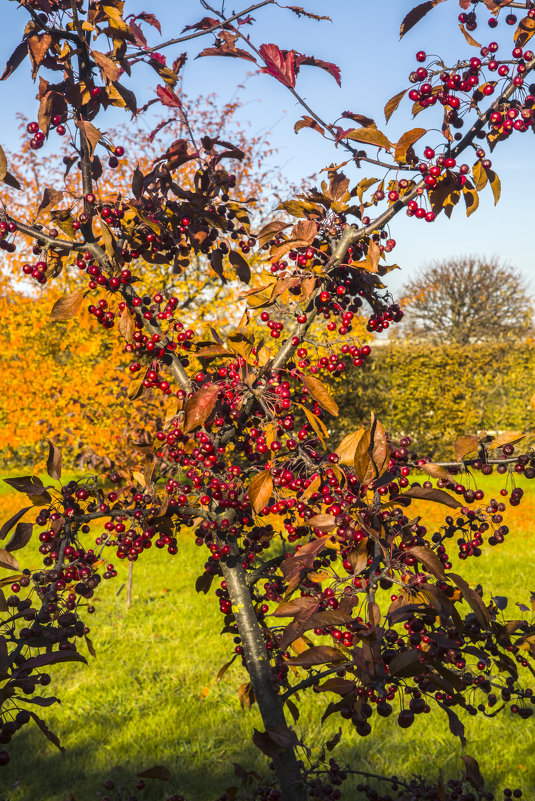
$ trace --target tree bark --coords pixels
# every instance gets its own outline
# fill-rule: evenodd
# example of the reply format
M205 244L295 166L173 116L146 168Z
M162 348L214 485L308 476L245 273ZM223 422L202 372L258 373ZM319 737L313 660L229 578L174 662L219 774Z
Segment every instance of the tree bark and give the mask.
M276 727L287 727L281 698L275 690L273 684L269 658L255 612L251 596L251 591L247 584L245 571L235 556L226 562L222 562L221 566L245 653L247 667L254 693L266 731ZM306 801L306 790L294 750L291 746L286 746L273 760L280 790L285 801Z

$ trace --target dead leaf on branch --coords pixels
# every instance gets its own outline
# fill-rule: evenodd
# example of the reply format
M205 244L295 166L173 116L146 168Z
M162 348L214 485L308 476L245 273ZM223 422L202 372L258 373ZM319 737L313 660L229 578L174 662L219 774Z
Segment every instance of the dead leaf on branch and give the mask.
M262 509L266 506L271 497L273 489L273 481L270 471L266 470L254 476L249 485L248 494L253 508L256 514L260 513Z
M76 291L57 300L53 305L50 317L52 321L66 321L73 318L79 310L83 301L84 295L83 290L76 290Z

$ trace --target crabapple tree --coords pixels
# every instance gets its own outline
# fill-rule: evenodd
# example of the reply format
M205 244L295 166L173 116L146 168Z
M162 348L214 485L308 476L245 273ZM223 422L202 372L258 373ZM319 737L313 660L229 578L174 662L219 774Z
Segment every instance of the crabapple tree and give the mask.
M465 741L458 709L486 716L507 705L519 720L531 717L535 629L528 619L505 620L503 600L474 588L452 567L504 542L506 497L487 498L477 482L478 472L535 475L535 456L520 431L460 437L453 461L439 465L411 451L411 442L388 431L376 417L335 444L329 441L329 419L339 412L328 386L332 375L360 368L370 351L356 336L355 316L366 312L369 330L377 333L401 321L402 313L383 284L396 243L390 229L400 213L425 226L442 213L451 216L461 199L468 215L477 209L479 191L500 192L490 154L503 140L533 131L535 57L528 44L535 30L533 3L461 2L459 59L448 64L420 49L407 82L385 105L386 121L409 102L421 123L392 140L363 110L345 111L332 123L299 94L299 73L306 68L325 70L338 84L342 78L336 64L262 41L261 14L271 0L228 14L202 0L203 18L187 18L181 35L169 41L153 13L132 14L123 0L24 0L25 27L2 76L5 80L27 62L38 85L38 109L27 127L30 148L38 153L61 139L65 184L43 188L38 221L22 220L11 197L24 189L1 154L0 175L5 186L0 245L7 256L29 252L22 269L38 287L74 270L85 282L53 303L50 326L88 311L111 336L120 336L131 361L128 399L140 409L158 392L167 402L166 420L152 437L144 469L110 473L113 489L97 478L61 483L61 450L50 441L47 486L32 475L7 480L29 503L2 527L2 610L0 646L2 714L0 763L7 764L17 730L32 720L56 743L55 736L27 702L45 707L54 700L39 694L57 662L86 660L82 652L93 597L102 582L114 579L116 560L140 561L152 546L180 564L181 540L190 531L207 556L196 590L216 596L233 660L241 661L250 678L244 696L258 705L264 727L252 739L271 761L275 778L243 793L267 800L337 799L348 770L299 739L298 708L305 690L335 694L324 714L351 720L358 736L370 735L372 716L389 717L404 730L434 705L441 708L452 732ZM179 82L186 60L177 45L198 40L200 58L234 58L268 75L304 109L294 128L300 136L320 135L346 154L345 164L331 164L320 183L288 198L259 230L251 229L251 203L235 197L235 168L246 157L239 146L195 128ZM235 282L232 298L243 310L237 325L188 325L165 275L188 282L190 264L201 254L214 281ZM145 170L129 162L123 143L104 132L109 107L141 115L158 102L180 123L181 136L169 140ZM434 785L430 780L384 779L401 798L487 798L475 759L465 754L465 781ZM408 509L415 499L444 506L444 524L433 532ZM14 553L27 545L36 524L43 563L37 570L22 569ZM156 73L155 94L144 102L133 93L141 61ZM430 0L414 8L401 23L402 36L441 1ZM114 192L112 174L120 167L131 174L127 192ZM159 264L162 286L152 284L141 263ZM472 37L483 16L487 33L482 45ZM291 5L279 13L322 18ZM180 167L192 164L191 181L180 182ZM508 504L520 504L522 489L512 489ZM364 782L362 791L377 799L377 791Z

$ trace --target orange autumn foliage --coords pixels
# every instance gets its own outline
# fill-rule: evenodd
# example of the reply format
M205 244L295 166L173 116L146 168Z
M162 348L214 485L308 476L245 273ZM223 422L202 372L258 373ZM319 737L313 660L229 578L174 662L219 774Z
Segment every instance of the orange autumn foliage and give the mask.
M28 245L19 241L17 251L9 256L10 274L4 274L0 283L0 308L4 324L0 333L0 360L4 390L0 407L0 452L4 469L29 465L40 467L46 452L46 436L65 446L66 463L72 467L84 464L101 469L114 464L117 454L127 452L131 465L143 458L135 443L147 443L164 413L165 397L154 393L149 412L140 420L138 406L126 400L129 356L117 338L110 337L87 311L85 302L75 320L58 323L50 322L49 311L60 296L86 285L62 271L61 261L54 272L58 272L35 297L34 281L21 274L24 263L47 259L47 254L30 251ZM192 133L198 130L231 142L246 153L244 161L228 161L236 178L236 193L239 200L257 198L259 211L255 225L260 225L269 194L271 207L282 179L265 168L265 160L272 152L265 136L250 137L234 120L240 102L219 105L213 96L198 102L196 118L191 120ZM226 285L216 276L205 256L193 255L188 264L175 265L174 274L166 278L168 294L177 297L185 326L208 327L209 323L232 329L238 324L242 313L240 305L228 303L229 293L235 293L236 282L231 275ZM15 192L10 195L11 212L27 222L53 223L49 210L38 211L46 188L62 193L54 210L71 208L76 215L81 184L76 166L65 176L59 174L51 161L29 148L26 141L9 159L13 171L31 190L20 201ZM140 170L147 174L161 149L157 136L135 126L114 136L114 144L121 142L131 161L137 161ZM113 205L119 197L130 194L128 163L120 161L111 181L100 180L98 201ZM145 262L135 270L142 282L140 291L150 294L161 284L165 266ZM169 120L162 133L167 142L185 135L181 119ZM187 191L196 168L187 163L181 169L180 188ZM109 364L122 365L109 375ZM22 205L30 198L34 205Z

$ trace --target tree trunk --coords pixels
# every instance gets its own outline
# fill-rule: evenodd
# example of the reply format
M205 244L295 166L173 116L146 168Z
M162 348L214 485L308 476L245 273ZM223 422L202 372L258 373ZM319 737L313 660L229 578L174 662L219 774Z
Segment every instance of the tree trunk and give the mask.
M282 702L273 685L269 658L255 612L250 589L247 584L246 575L239 561L234 557L225 562L220 562L245 653L247 668L266 732L271 728L280 727L287 728ZM287 745L273 760L280 790L285 801L306 801L306 791L294 749Z

